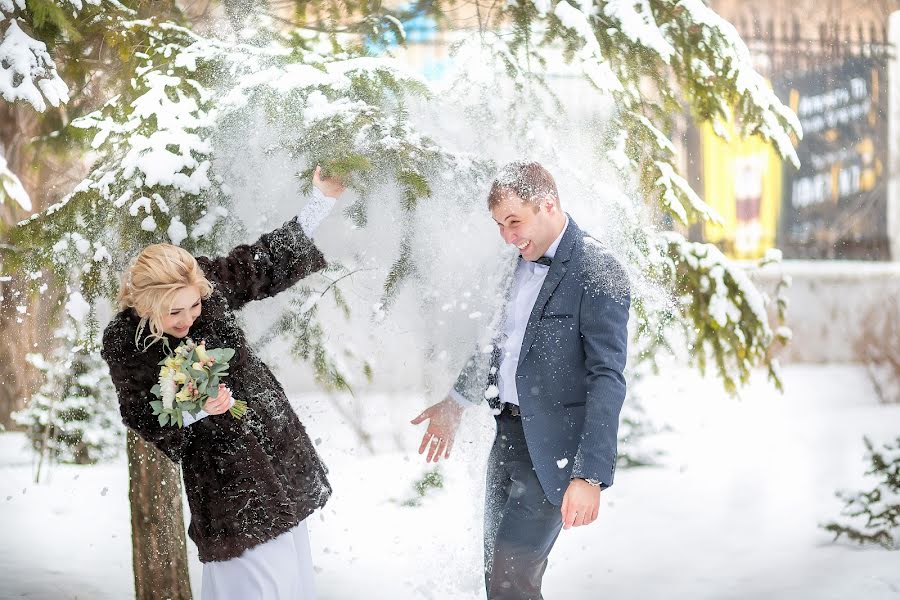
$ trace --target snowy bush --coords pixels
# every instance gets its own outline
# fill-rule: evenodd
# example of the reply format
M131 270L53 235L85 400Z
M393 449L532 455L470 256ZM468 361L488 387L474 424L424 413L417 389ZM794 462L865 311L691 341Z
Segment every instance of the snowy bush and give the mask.
M424 472L420 479L416 480L413 484L412 494L405 499L399 502L401 506L410 507L418 507L431 490L444 488L444 478L442 473L440 467L435 467Z
M105 363L98 353L77 343L74 327L69 322L56 332L56 347L48 357L31 353L25 358L45 377L40 389L29 398L24 409L13 414L14 421L25 429L35 451L60 462L87 464L109 459L119 455L124 446L124 429L119 416L117 398Z
M867 456L870 466L866 474L874 480L874 486L868 491L851 492L847 491L839 491L836 495L845 503L841 514L843 519L822 525L824 529L835 534L835 541L842 536L861 544L870 543L878 544L888 549L900 549L900 436L892 443L887 443L877 448L866 437Z

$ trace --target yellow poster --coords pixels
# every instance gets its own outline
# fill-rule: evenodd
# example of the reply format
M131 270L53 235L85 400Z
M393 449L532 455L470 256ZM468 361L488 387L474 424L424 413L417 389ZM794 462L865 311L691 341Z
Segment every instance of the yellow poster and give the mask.
M773 148L757 136L742 139L730 124L724 127L731 135L731 141L726 141L714 134L712 125L704 123L701 130L704 200L722 215L724 225L706 224L704 233L706 241L716 244L730 257L740 259L761 258L767 250L775 246L782 191L782 161Z

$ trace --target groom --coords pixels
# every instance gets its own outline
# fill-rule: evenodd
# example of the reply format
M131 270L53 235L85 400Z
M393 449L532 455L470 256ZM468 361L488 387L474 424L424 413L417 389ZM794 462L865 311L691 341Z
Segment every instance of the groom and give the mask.
M425 410L411 423L429 422L419 452L428 450L427 462L449 456L464 407L485 398L493 408L498 429L487 467L484 543L485 583L489 600L538 600L549 554L561 530L590 524L597 518L601 491L613 484L619 413L626 393L624 376L630 297L627 278L620 264L563 212L553 177L540 164L516 162L503 168L491 187L487 204L505 242L517 246L519 255L513 268L499 326L489 351L475 354L464 368L447 398Z

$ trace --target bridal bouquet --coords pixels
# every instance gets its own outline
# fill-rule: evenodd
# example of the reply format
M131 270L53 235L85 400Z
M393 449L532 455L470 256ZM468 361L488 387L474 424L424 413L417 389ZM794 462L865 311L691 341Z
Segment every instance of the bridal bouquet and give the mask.
M230 348L206 349L204 341L197 345L188 337L168 356L160 362L159 383L151 388L151 393L159 399L150 402L154 415L158 415L160 425L176 424L180 427L184 426L183 415L186 411L195 417L212 394L217 396L220 379L228 375L229 360L234 356L235 350ZM236 399L229 411L234 418L240 418L247 412L247 403Z

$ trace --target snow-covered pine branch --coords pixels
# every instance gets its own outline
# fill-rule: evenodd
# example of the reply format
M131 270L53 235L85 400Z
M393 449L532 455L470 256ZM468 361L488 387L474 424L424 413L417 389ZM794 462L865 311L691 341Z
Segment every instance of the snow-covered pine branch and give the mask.
M662 209L681 221L686 216L681 202L675 203L667 191L683 187L667 185L676 169L674 148L666 132L671 126L671 115L681 113L684 103L699 121L726 121L736 117L744 135L758 134L772 143L785 159L798 163L790 138L802 135L797 117L779 101L762 76L753 69L748 49L731 24L721 18L699 0L604 0L574 4L561 0L549 11L546 2L521 1L507 4L508 20L515 24L511 46L514 53L520 47L537 42L546 47L562 45L570 59L578 62L599 93L612 96L619 110L615 118L630 137L625 152L632 170L639 175L644 192L656 190ZM693 216L702 220L712 215L700 206ZM696 194L679 193L682 201L695 199ZM672 169L660 169L659 164L668 164ZM530 33L534 30L544 32L540 37Z
M428 93L424 83L391 62L343 53L324 56L279 42L257 46L204 38L178 25L150 20L117 22L114 28L121 44L142 49L129 87L96 111L73 122L72 127L90 133L90 146L98 159L86 179L56 205L22 223L15 233L22 245L41 255L43 264L63 265L82 273L82 293L90 300L115 293L117 273L143 245L163 241L182 245L193 251L218 251L213 234L229 213L230 189L211 171L216 129L262 107L273 132L281 132L271 143L290 152L300 178L307 183L313 165L322 164L328 172L344 176L363 198L351 213L363 223L370 200L367 191L392 181L400 185L406 211L414 211L419 200L430 195L429 180L443 176L486 184L490 165L443 149L408 125L405 96ZM385 283L386 303L408 273L393 270ZM310 344L317 325L298 329L301 347ZM396 264L410 260L401 253Z
M866 491L840 491L836 494L844 503L840 520L821 525L824 529L834 534L836 540L843 536L860 544L872 543L880 545L888 549L896 549L900 544L900 436L895 440L877 447L867 438L863 439L867 449L866 458L869 462L869 468L866 473L873 482L874 487Z
M610 117L608 155L638 203L646 201L681 225L721 221L721 217L705 203L678 172L675 144L670 139L675 117L688 111L697 121L737 121L742 135L758 135L772 143L785 160L798 164L791 140L802 135L798 119L778 98L752 65L750 53L732 25L718 16L700 0L597 0L586 2L516 0L505 5L499 21L510 31L500 42L485 48L515 65L515 71L529 73L533 55L561 50L565 58L579 67L600 98L608 98L616 108ZM753 301L764 296L713 247L687 244L680 236L662 234L633 222L630 235L644 256L637 261L649 273L655 271L660 249L676 267L677 292L691 299L680 307L692 345L702 350L693 356L701 368L706 367L706 350L715 358L716 369L730 391L746 381L751 367L764 363L777 383L777 362L770 360L768 346L786 336L771 333L762 303ZM639 330L648 334L669 318L664 314L653 314L638 302ZM729 284L708 287L709 260L713 257ZM723 308L754 306L760 310L741 311L740 319Z
M354 272L348 271L341 265L332 263L317 278L322 288L316 288L306 285L296 287L290 291L291 297L287 307L256 343L263 347L279 337L286 339L292 355L311 364L317 384L328 390L351 390L360 381L355 374L360 373L366 381L371 381L373 370L369 361L355 352L350 342L339 345L332 342L319 316L319 304L326 298L333 302L346 320L350 318L351 310L344 297L340 285L341 281L352 276Z
M488 185L492 164L450 151L416 130L408 120L408 98L428 97L426 85L389 61L363 57L333 45L330 51L312 52L307 41L291 35L258 34L259 45L205 38L179 25L153 20L131 21L112 16L110 29L123 47L141 47L130 82L101 109L75 122L89 132L98 161L89 176L67 198L21 228L21 240L52 249L44 258L58 260L65 254L84 274L84 293L89 299L114 289L114 275L143 244L170 240L194 250L213 250L213 232L229 213L230 191L212 170L216 128L252 107L261 107L275 137L273 146L288 150L304 183L315 163L348 178L361 200L349 211L361 226L373 204L372 191L387 185L399 186L410 222L435 182L453 180L472 189ZM675 146L671 141L672 118L686 102L699 119L720 119L736 113L746 133L757 133L772 141L786 158L793 160L790 138L800 132L795 118L781 105L749 63L749 53L732 28L700 3L686 0L599 1L592 4L522 0L505 4L495 23L459 52L483 53L475 71L485 75L484 87L504 76L516 93L540 96L544 103L525 116L506 110L507 128L534 131L553 126L559 104L542 70L552 52L580 65L600 98L612 99L610 158L624 173L634 207L647 202L684 224L718 218L677 172ZM709 257L711 250L661 237L635 209L623 222L631 263L652 278L664 258L676 267L679 294L693 294L695 301L681 307L686 322L704 323L694 347L710 343L720 375L730 390L745 381L751 366L768 363L767 346L777 338L756 310L733 322L724 306L742 307L758 295L751 285L737 285L740 275L725 276L723 286L703 286L705 262L690 256ZM402 231L395 262L384 283L386 305L403 280L416 272L419 258L411 252L414 228ZM640 331L653 332L669 317L653 314L639 301ZM707 334L716 329L726 333L718 343ZM731 268L724 259L716 262L727 272Z
M48 46L52 47L57 43L69 43L80 39L82 33L78 29L84 25L85 20L76 23L76 17L82 17L87 9L91 9L89 16L99 15L102 9L112 14L133 14L133 10L123 5L117 0L27 0L0 0L0 97L10 103L21 101L28 103L38 112L46 112L48 104L53 107L59 107L69 102L69 85L63 78Z
M659 239L671 261L667 267L682 312L691 345L690 352L701 372L705 372L709 361L713 361L727 391L735 394L739 387L749 379L751 369L760 364L767 364L770 380L781 389L781 378L777 361L769 356L770 347L775 341L786 342L790 332L786 327L780 327L774 333L769 324L768 308L770 300L756 288L742 268L733 264L712 244L689 242L674 231L660 234Z
M59 76L55 65L44 42L36 40L23 31L17 19L10 19L0 39L0 96L8 102L24 101L30 104L36 110L42 112L47 109L47 104L56 107L68 101L68 86Z
M20 245L37 254L41 262L81 273L81 292L91 301L101 295L113 295L117 285L117 274L139 247L157 241L188 242L193 250L204 247L204 235L209 233L223 216L225 199L212 187L208 177L209 132L213 122L210 103L211 93L192 77L192 65L183 66L175 58L173 49L187 47L195 41L191 33L181 29L164 29L151 22L126 21L111 16L110 36L119 36L117 42L146 49L140 55L126 93L114 96L102 108L73 122L72 127L92 131L91 147L98 159L89 174L70 194L41 213L33 216L13 232Z

